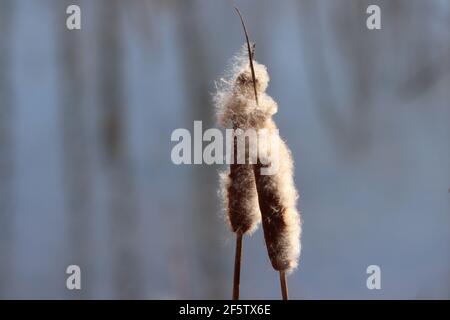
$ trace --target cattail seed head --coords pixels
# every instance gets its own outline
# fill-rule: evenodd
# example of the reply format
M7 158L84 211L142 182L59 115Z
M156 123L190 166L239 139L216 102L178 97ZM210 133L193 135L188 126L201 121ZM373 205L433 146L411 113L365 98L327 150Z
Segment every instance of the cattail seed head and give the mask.
M250 67L246 53L246 48L244 45L239 54L234 57L230 70L217 87L217 91L214 97L214 101L216 109L217 121L220 125L226 128L232 128L236 127L242 129L253 128L257 129L266 126L265 122L271 118L271 116L277 112L277 105L274 100L265 93L267 87L270 79L267 70L265 66L254 61L255 79L258 96L258 105L256 102L253 89L253 85Z
M262 220L268 255L275 270L289 272L297 267L301 248L300 244L301 226L300 216L296 206L298 196L293 179L293 161L290 151L278 134L278 130L272 117L277 111L277 103L265 93L269 80L269 75L265 66L254 61L255 82L258 99L257 103L255 96L252 77L244 46L242 51L235 58L227 78L222 80L214 97L218 123L226 128L255 129L261 131L266 129L271 139L258 139L258 163L252 165L247 161L243 164L236 164L236 140L233 144L235 164L231 164L229 172L221 174L221 193L227 213L227 219L233 231L242 233L253 232L257 227L258 223ZM271 174L262 174L262 169L273 165L274 158L277 162L276 171ZM246 160L248 155L246 149Z
M224 202L224 207L227 213L226 219L232 231L236 233L247 234L253 233L257 228L261 220L261 215L259 209L258 200L252 165L244 164L245 165L238 164L236 165L230 165L230 171L221 173L220 177L221 181L221 188L222 198Z
M259 103L249 103L245 105L246 115L246 124L261 131L269 132L266 139L258 139L258 161L254 168L255 181L258 195L259 208L261 213L265 239L269 257L275 270L289 272L297 267L301 247L300 243L301 227L300 215L296 207L296 201L298 197L293 178L293 162L291 154L287 146L280 137L275 123L271 116L277 112L277 103L265 93L268 84L269 78L266 68L262 65L254 62L256 88L259 90ZM236 94L248 97L251 93L249 82L250 73L248 68L243 68L236 79L240 85ZM262 168L275 167L275 171L268 174L263 173Z
M300 244L301 226L300 215L296 208L296 202L298 195L294 185L293 176L293 162L289 151L285 143L276 135L277 143L274 144L278 151L272 150L272 152L279 152L278 159L278 169L273 175L262 175L261 172L263 166L260 161L255 166L254 170L257 189L265 239L269 257L271 261L273 268L279 271L285 271L289 272L295 269L297 266L301 248Z
M244 234L246 233L250 234L257 229L257 227L261 220L261 215L259 210L258 199L253 169L253 165L249 161L249 151L247 147L245 149L245 163L239 164L237 160L237 138L236 133L233 136L233 162L230 166L229 170L220 174L221 187L220 188L226 214L226 218L233 232ZM217 89L214 99L217 113L218 123L225 128L240 129L244 130L252 127L253 119L253 114L256 107L251 79L250 69L248 63L244 63L245 60L242 52L235 59L228 77L222 83ZM259 65L257 74L260 78L260 89L267 87L268 79L267 72L264 66Z

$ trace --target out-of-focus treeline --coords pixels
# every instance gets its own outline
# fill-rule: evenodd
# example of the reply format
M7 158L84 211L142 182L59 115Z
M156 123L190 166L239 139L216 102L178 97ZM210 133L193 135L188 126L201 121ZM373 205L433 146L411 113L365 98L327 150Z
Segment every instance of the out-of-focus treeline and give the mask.
M179 128L193 129L193 120L202 120L204 129L215 126L211 95L228 62L244 42L241 25L229 1L95 0L0 0L0 298L229 298L231 293L233 237L225 226L216 192L219 166L197 165L174 166L170 158L172 130ZM450 298L450 27L450 2L445 0L308 0L256 1L235 1L245 16L252 40L256 43L256 59L267 66L271 79L268 92L280 105L276 120L296 160L296 183L301 195L299 206L303 214L303 250L299 269L289 277L291 296L297 298ZM244 243L241 297L248 298L279 298L278 277L269 264L260 230ZM66 266L78 264L82 271L82 291L66 290ZM66 8L73 3L82 7L82 30L66 29ZM366 289L366 268L374 263L382 269L382 290ZM381 6L382 30L366 29L366 9L371 3Z

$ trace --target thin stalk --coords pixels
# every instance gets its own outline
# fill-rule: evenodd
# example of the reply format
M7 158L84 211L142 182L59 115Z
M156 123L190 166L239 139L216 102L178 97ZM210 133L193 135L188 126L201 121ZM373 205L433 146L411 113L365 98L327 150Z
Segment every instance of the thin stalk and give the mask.
M249 60L251 71L254 91L256 104L258 105L258 97L257 93L256 84L255 73L253 64L254 48L253 46L253 51L250 44L249 37L243 18L238 8L234 6L234 8L239 16L240 19L243 27L246 40L247 44Z
M286 274L285 271L279 271L280 280L281 290L283 300L289 300L288 293L288 287L286 278Z
M232 299L235 300L239 300L240 286L240 273L242 254L242 243L243 235L241 232L237 232L236 235L236 241L235 258L234 271L233 290L233 294Z
M234 269L233 292L233 300L239 300L240 286L240 272L242 256L242 243L243 235L239 230L236 234L236 239L235 262ZM256 104L258 105L258 98L256 86L256 80L254 68L253 63L254 49L254 45L252 50L249 39L248 33L242 16L238 8L234 7L239 17L243 27L247 45L250 66L255 97ZM236 142L234 142L235 154L236 157Z

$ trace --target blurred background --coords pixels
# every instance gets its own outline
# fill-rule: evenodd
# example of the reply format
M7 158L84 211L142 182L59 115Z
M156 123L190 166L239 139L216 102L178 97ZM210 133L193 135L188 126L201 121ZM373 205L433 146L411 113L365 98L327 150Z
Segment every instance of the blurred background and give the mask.
M203 120L203 129L215 126L211 99L215 82L244 41L242 29L230 1L110 0L0 0L0 298L222 299L231 297L234 250L234 237L224 224L217 194L219 165L174 165L170 159L172 131L177 128L193 129L193 120ZM295 181L301 195L299 204L303 220L303 249L299 269L288 278L292 299L382 299L450 298L450 0L302 0L262 1L237 0L256 48L256 59L267 66L271 77L268 92L280 105L275 119L296 160ZM279 299L278 275L271 269L261 230L244 242L241 294L242 298ZM66 7L72 3L82 7L82 31L66 30ZM72 263L82 267L82 291L66 290L66 267ZM371 31L366 28L366 8L371 4L380 5L382 30ZM366 289L366 267L373 264L381 266L381 290Z

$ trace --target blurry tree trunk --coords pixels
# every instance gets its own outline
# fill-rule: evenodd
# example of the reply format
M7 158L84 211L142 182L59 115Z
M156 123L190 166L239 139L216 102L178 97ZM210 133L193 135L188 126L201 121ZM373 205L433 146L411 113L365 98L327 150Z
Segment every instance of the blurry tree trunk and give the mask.
M1 34L0 41L0 299L9 297L11 293L13 274L12 262L13 258L13 235L14 221L13 216L14 208L12 187L13 179L13 138L12 133L13 101L11 79L11 69L10 71L11 62L12 32L13 0L2 0L0 3L0 30Z
M367 7L364 3L348 1L333 3L310 0L299 3L300 13L300 26L303 36L302 40L305 56L305 66L307 73L307 79L313 101L325 126L331 133L337 148L342 151L341 154L347 154L351 151L359 151L366 147L369 141L370 101L370 89L372 85L371 71L373 54L366 36L368 31L365 27L365 11ZM349 84L349 90L343 96L338 96L334 90L335 86L331 77L332 73L338 72L342 70L338 77L345 79ZM343 39L343 41L335 42L339 49L338 52L329 53L334 47L327 42L333 39ZM331 56L341 60L337 63L340 68L335 68L336 64L329 61ZM331 36L326 37L332 27ZM328 20L333 24L327 26Z
M200 280L204 285L206 291L202 297L215 299L228 298L228 294L225 290L224 283L224 270L227 266L223 255L217 250L221 247L220 234L222 221L218 217L218 201L215 189L211 186L217 186L218 177L216 168L209 166L193 166L192 179L192 185L196 187L192 189L193 217L191 226L194 237L194 249L198 263L195 268L200 271L196 276L201 278ZM207 67L211 62L207 46L202 38L204 31L198 9L193 2L181 1L179 11L179 30L182 61L186 94L189 100L187 113L191 123L195 120L202 120L203 130L213 126L212 120L214 111L210 94L212 78ZM229 261L231 267L232 260Z
M90 270L89 259L89 230L92 214L91 165L89 161L89 154L86 105L84 99L82 43L82 32L77 30L68 30L65 26L65 15L61 14L69 3L62 2L57 12L57 16L59 37L58 41L60 52L59 62L60 78L61 123L63 147L64 172L63 173L66 199L66 209L69 214L68 225L68 238L70 247L68 260L68 264L75 264L80 266L82 271ZM84 298L89 297L89 281L84 281L83 290L74 292ZM69 296L73 296L73 292L68 292ZM89 271L83 274L89 275Z
M338 33L333 35L345 40L336 42L340 48L342 63L346 60L350 61L350 68L349 72L351 75L349 79L350 89L346 93L344 97L344 104L349 105L347 112L347 117L343 118L344 139L351 144L346 146L349 151L353 150L361 152L367 148L370 142L371 122L371 109L372 89L375 84L372 75L374 67L376 64L374 53L377 45L376 38L372 37L374 33L366 28L365 23L366 15L364 14L370 4L368 0L362 1L351 2L348 7L340 6L336 14L339 15L340 24L342 28L338 25L333 28Z
M307 75L307 81L311 94L312 100L321 116L333 132L337 134L342 130L340 115L337 111L336 100L331 89L332 85L326 66L324 50L321 38L321 30L322 26L319 17L319 8L317 2L313 0L299 2L300 16L300 28L302 32L301 46L304 50L304 64Z
M99 74L100 86L99 91L101 140L104 159L106 163L108 195L109 203L107 208L110 215L111 231L111 245L113 257L113 290L118 298L127 299L138 298L140 293L139 258L137 252L138 243L137 234L138 221L135 200L135 193L126 134L126 109L123 91L122 56L122 31L121 16L122 4L126 5L126 2L117 0L102 1L98 11L99 33Z

